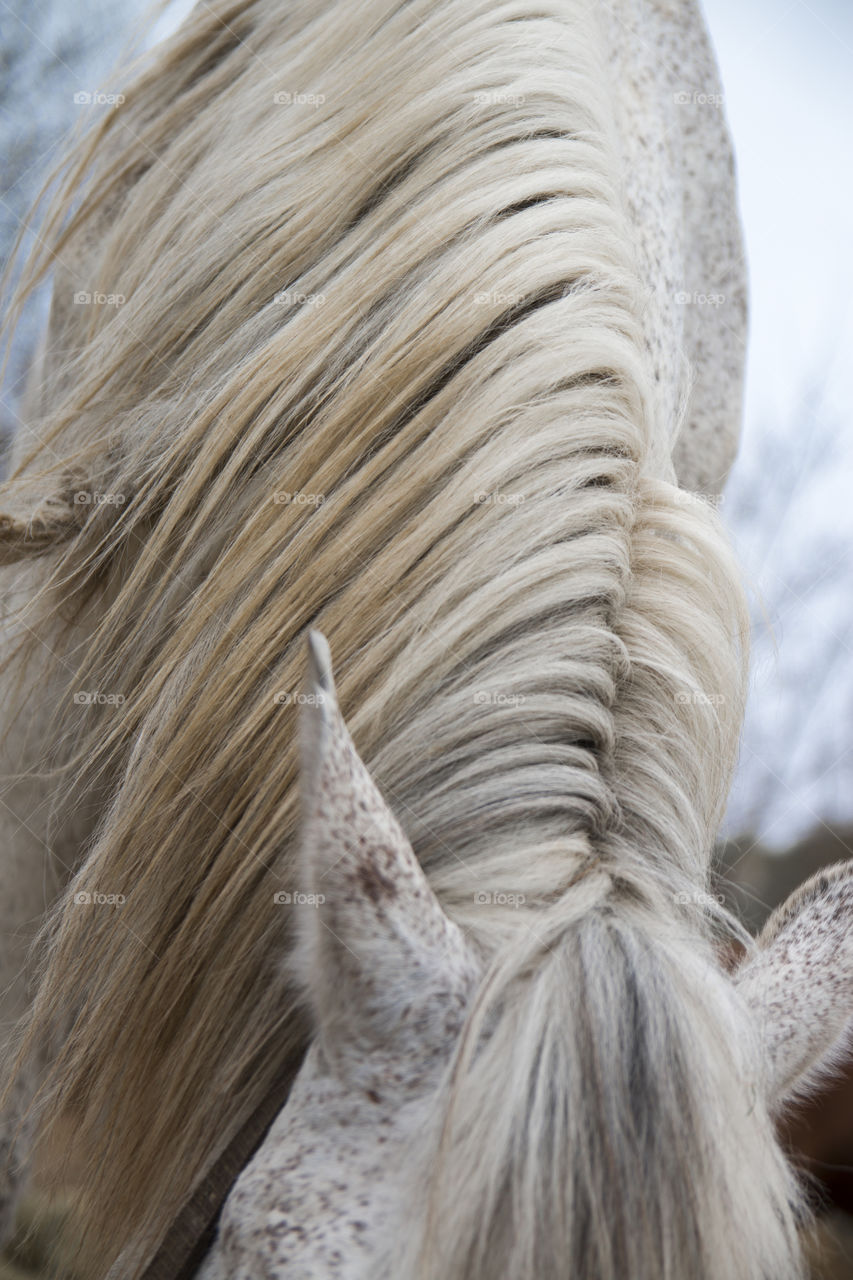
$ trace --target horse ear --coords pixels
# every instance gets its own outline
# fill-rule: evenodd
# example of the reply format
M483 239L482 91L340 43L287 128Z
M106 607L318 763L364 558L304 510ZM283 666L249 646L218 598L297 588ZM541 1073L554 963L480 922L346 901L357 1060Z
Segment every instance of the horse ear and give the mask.
M448 1039L448 1019L464 1010L476 967L460 929L444 914L404 833L358 755L338 708L328 645L322 635L313 631L309 637L309 672L301 719L302 770L300 783L303 827L301 870L304 906L298 917L297 965L314 1009L324 1046L388 1047L401 1037L423 1054L432 1034L443 1049Z
M810 879L772 914L757 941L757 950L735 973L735 983L758 1020L768 1071L768 1091L771 1105L779 1105L835 1065L846 1046L846 1033L853 1015L853 860L826 869Z

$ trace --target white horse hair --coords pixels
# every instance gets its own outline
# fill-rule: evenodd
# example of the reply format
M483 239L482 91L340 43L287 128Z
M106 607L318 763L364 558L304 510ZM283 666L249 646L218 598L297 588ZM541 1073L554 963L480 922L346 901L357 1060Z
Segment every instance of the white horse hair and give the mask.
M51 268L54 305L0 514L5 711L0 984L9 1040L0 1224L9 1227L34 1139L73 1156L75 1273L121 1280L195 1274L204 1280L792 1280L802 1275L803 1192L774 1130L779 1111L834 1063L851 1015L853 871L848 863L809 882L753 942L709 892L713 847L734 767L746 685L748 623L739 573L713 505L734 457L740 408L746 294L730 152L713 59L696 5L657 0L213 0L122 80L122 98L74 148L9 316ZM195 1208L273 1103L281 1112L234 1184L203 1262ZM289 1096L277 1092L290 1062L302 1062ZM723 961L735 940L745 951L735 972Z

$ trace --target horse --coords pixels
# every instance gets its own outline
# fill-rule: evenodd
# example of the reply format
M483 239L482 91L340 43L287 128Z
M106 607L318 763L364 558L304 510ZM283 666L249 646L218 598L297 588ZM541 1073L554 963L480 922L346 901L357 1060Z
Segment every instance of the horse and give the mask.
M510 1280L793 1280L801 1275L807 1198L775 1128L788 1103L832 1069L849 1036L853 865L844 862L806 883L753 940L709 890L714 845L735 763L748 669L748 620L739 568L714 505L737 448L746 303L732 159L713 54L697 6L665 0L293 0L211 0L130 68L61 169L6 323L52 270L52 309L0 501L4 615L2 1016L8 1032L0 1210L8 1224L37 1144L74 1159L73 1266L77 1275Z

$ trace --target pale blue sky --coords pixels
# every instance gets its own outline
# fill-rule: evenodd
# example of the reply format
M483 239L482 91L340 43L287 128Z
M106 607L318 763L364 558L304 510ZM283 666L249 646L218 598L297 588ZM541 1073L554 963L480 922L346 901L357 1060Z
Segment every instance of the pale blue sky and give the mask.
M749 831L778 848L822 822L853 823L853 345L853 5L844 0L704 0L721 70L726 110L736 149L751 285L751 311L746 414L741 450L721 512L733 531L754 601L753 682L738 772L729 808L729 832Z
M783 414L803 379L831 362L831 399L853 425L853 73L853 4L844 0L705 0L705 11L720 63L727 116L735 140L752 288L752 322L748 395L749 416L760 409Z

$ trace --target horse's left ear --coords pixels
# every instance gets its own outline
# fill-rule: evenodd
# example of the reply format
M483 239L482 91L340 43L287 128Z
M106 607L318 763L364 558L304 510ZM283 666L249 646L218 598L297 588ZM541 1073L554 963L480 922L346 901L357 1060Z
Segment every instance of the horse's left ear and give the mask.
M303 829L299 893L291 904L298 908L296 962L313 1006L320 1036L327 1049L394 1047L422 1055L446 1046L450 1024L464 1010L477 966L460 930L443 912L404 833L358 755L338 708L326 639L313 631L309 638L309 672L301 719L302 767L300 783Z
M832 1068L847 1043L845 1035L853 1017L853 860L828 868L811 878L772 914L757 941L757 951L735 972L736 985L758 1020L768 1073L768 1093L771 1106L779 1105L823 1071Z

